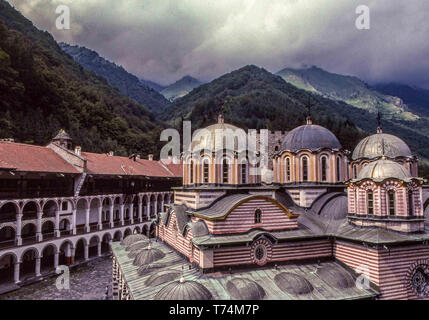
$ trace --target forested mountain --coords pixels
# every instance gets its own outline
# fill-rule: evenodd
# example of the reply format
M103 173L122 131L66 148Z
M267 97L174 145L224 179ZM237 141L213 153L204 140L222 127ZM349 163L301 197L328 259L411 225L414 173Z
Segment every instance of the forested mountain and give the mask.
M278 72L277 75L281 76L284 80L302 89L319 94L331 99L343 101L353 106L367 110L374 113L381 111L385 118L403 120L414 120L418 118L417 116L407 110L406 107L400 98L393 96L384 94L374 90L358 78L353 76L347 76L328 72L316 66L300 69L286 68Z
M179 80L163 89L161 92L167 100L173 101L184 96L190 92L195 88L201 86L202 82L190 76L185 76Z
M0 0L0 137L12 137L17 141L38 144L46 144L62 127L70 134L76 144L81 145L85 151L106 152L110 150L126 155L134 152L153 153L160 147L159 134L162 125L148 109L123 96L109 85L106 80L83 68L64 52L49 33L38 30L33 24L13 8L5 0Z
M193 129L214 123L219 112L224 112L225 120L243 128L253 128L258 129L267 128L271 130L290 130L305 123L305 116L307 112L307 105L312 105L311 110L313 122L325 126L334 132L339 138L343 146L352 151L362 137L369 134L375 133L377 126L376 114L362 108L357 108L341 101L328 99L318 94L300 89L286 82L282 78L256 66L247 66L216 79L195 89L190 93L167 107L162 118L178 128L183 120L192 120ZM395 122L385 119L383 123L384 132L392 133L404 139L416 153L425 158L429 159L429 150L427 146L429 142L429 138Z
M73 57L73 59L86 69L94 72L98 75L104 77L112 87L118 88L121 93L137 102L146 106L154 111L159 111L169 103L167 99L160 93L139 80L136 76L128 72L122 67L103 58L96 52L87 48L78 46L74 46L64 43L60 43L60 47L67 53Z
M383 84L378 84L374 86L376 90L385 94L396 96L402 99L409 108L411 110L419 115L429 117L429 90L397 83L385 83Z

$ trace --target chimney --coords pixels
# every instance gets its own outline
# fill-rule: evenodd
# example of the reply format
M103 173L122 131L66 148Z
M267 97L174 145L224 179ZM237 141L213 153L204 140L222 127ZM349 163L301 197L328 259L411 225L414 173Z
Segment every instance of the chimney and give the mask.
M113 156L114 154L114 152L113 151L109 151L108 154L109 156Z
M74 151L76 155L81 156L81 147L79 146L75 146L75 151Z
M148 157L148 158L151 162L153 159L153 154L149 154Z

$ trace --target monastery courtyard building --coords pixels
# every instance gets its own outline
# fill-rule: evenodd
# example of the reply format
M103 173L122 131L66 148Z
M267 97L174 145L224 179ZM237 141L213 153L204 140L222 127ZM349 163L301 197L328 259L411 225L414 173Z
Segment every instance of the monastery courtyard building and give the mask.
M127 157L115 156L113 152L102 154L84 152L77 146L72 150L72 141L65 131L60 131L48 146L38 146L16 143L10 140L0 141L0 292L6 292L54 273L58 265L73 266L97 257L110 254L110 244L132 234L143 234L148 237L154 237L156 233L156 217L163 207L173 202L174 195L170 188L181 185L182 168L181 164L172 162L167 165L160 161L155 161L151 155L146 159L141 159L138 154Z

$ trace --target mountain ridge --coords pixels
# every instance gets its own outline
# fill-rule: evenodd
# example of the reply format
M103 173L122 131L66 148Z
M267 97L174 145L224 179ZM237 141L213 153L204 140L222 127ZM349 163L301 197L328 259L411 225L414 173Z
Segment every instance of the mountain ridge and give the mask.
M94 72L98 75L103 77L108 81L111 86L118 88L121 93L139 103L148 107L154 111L158 111L166 106L169 102L157 91L147 85L135 76L127 71L122 67L102 57L95 51L82 46L72 45L63 42L59 43L62 50L69 54L72 58L86 69Z

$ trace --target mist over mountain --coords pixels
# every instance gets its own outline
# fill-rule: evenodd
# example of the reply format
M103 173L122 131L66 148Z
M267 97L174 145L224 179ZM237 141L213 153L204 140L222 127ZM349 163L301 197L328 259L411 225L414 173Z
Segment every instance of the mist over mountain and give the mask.
M161 94L163 94L165 98L171 101L181 98L186 95L190 92L195 88L199 87L203 82L199 80L188 75L182 78L170 85L165 88L161 91Z

